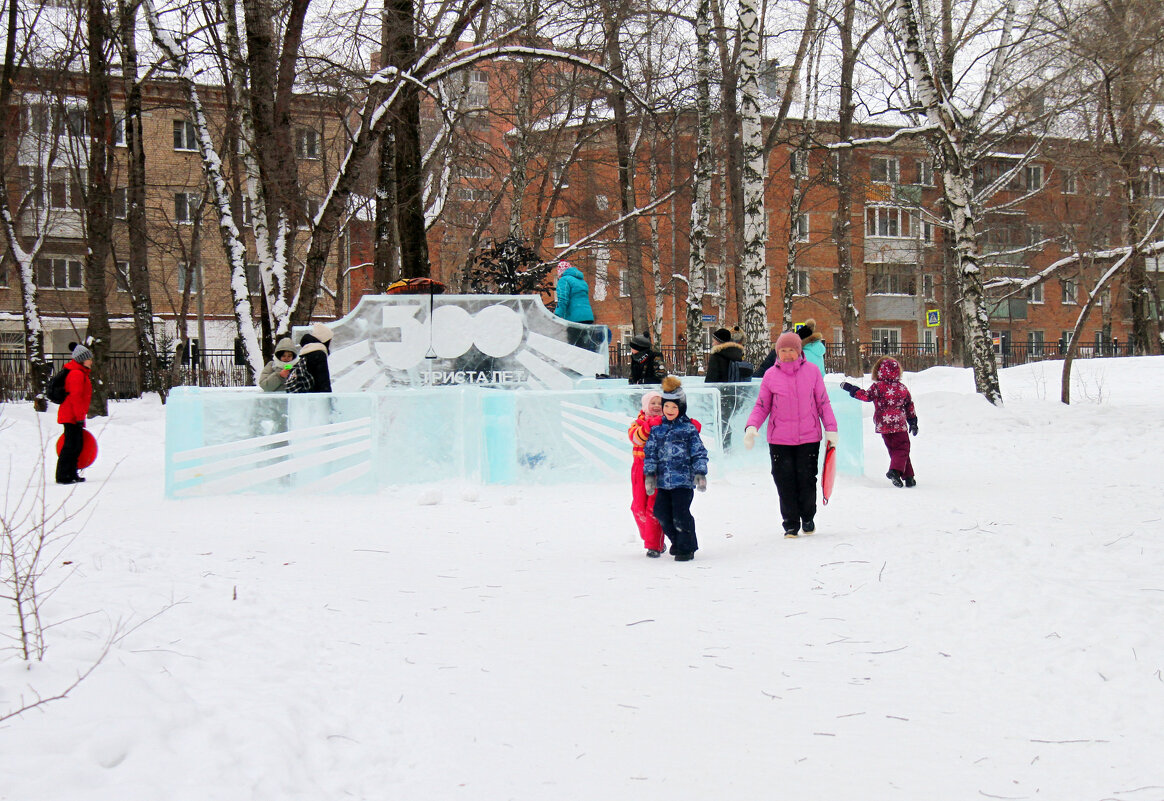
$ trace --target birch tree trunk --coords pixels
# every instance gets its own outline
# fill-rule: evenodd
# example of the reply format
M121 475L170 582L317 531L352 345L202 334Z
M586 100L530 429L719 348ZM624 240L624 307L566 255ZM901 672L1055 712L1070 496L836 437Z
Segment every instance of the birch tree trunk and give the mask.
M720 0L713 0L711 11L719 54L721 73L721 124L723 129L725 184L724 192L729 202L722 207L722 213L731 231L721 225L721 235L725 245L724 250L735 258L728 267L726 255L721 259L719 268L724 274L718 283L721 299L720 323L727 323L726 306L733 305L736 321L743 321L745 313L743 270L740 259L744 249L744 230L743 161L741 131L739 52L737 40L735 51L729 39ZM729 300L727 279L730 274L732 295Z
M741 97L742 187L743 193L744 233L743 252L740 260L743 273L744 299L743 329L747 340L745 349L753 361L759 361L768 342L767 314L765 300L767 285L766 253L765 164L759 100L758 72L760 55L760 18L755 0L742 0L740 7L741 33L740 71Z
M696 347L701 338L703 305L703 298L706 287L707 256L711 207L712 177L711 114L710 91L711 60L710 51L711 0L700 0L696 15L696 113L697 133L690 229L690 244L686 305L686 374L697 375L701 359Z
M934 74L951 75L953 71L950 63L933 70L923 48L919 25L912 0L895 0L898 20L903 34L902 48L919 103L932 128L942 179L944 198L950 215L954 246L958 299L957 305L964 327L966 347L974 374L976 390L993 404L1000 405L1002 401L993 350L981 274L972 168L965 154L965 137L973 133L967 119L951 101L952 84L938 83ZM981 107L985 107L992 89L988 85L983 91ZM954 58L948 48L942 48L946 59ZM995 58L1002 57L1001 44Z

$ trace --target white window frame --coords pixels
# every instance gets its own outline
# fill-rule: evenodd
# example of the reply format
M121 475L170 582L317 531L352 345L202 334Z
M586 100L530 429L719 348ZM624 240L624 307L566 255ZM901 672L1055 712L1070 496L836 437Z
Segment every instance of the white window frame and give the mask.
M176 192L174 195L174 221L179 224L192 224L198 211L201 200L200 193L184 192Z
M871 335L872 343L876 346L881 346L883 339L887 338L889 342L888 347L895 351L900 347L901 341L901 328L885 327L876 327L871 329Z
M112 144L116 147L127 147L126 126L126 119L124 113L114 116L112 136Z
M112 189L111 204L113 218L119 220L127 220L128 216L128 189L123 187Z
M925 353L932 355L936 353L937 342L935 329L927 327L922 331L922 342Z
M114 264L114 281L117 292L129 293L129 261L117 260Z
M789 159L790 175L805 178L809 176L808 155L807 151L801 150L794 150L790 152Z
M1078 173L1072 170L1064 171L1063 180L1063 194L1070 195L1074 195L1078 194Z
M1026 191L1032 191L1043 188L1044 183L1044 173L1043 166L1039 164L1028 164L1024 166L1024 180Z
M603 194L595 195L595 206L598 211L607 211L609 208L609 199L607 195Z
M809 241L810 225L810 213L803 212L796 215L792 222L794 229L794 241L799 242L805 242Z
M34 279L37 287L43 289L80 290L85 289L84 280L84 265L81 259L64 256L56 256L46 255L37 257L35 264ZM50 273L48 282L42 281L43 271L47 263Z
M918 177L917 184L921 186L930 187L936 186L933 167L933 163L931 159L917 159L917 165Z
M470 70L466 92L466 103L469 108L475 110L488 109L490 105L490 98L488 74L483 70Z
M810 293L810 281L808 269L793 268L792 272L793 294L797 296L808 296Z
M569 220L556 220L554 224L554 247L567 247L570 243L570 227Z
M1034 304L1044 304L1045 297L1044 286L1044 282L1039 282L1028 287L1025 294L1027 303Z
M900 161L897 157L880 155L870 157L870 179L872 183L889 184L898 184L900 181ZM877 177L877 172L884 172L884 177ZM876 165L882 165L884 170L879 170Z
M181 261L177 265L176 287L179 293L185 292L185 285L186 263ZM201 288L199 284L200 271L196 264L191 272L192 285L190 292L195 293L200 292Z
M923 300L931 301L935 300L935 285L936 287L935 275L931 273L923 273L921 277L922 293Z
M619 292L619 298L630 297L628 274L627 268L619 270L618 278Z
M177 152L198 152L197 130L191 121L184 119L177 119L173 121L173 133L174 137L173 146L173 150Z
M301 126L296 129L295 139L296 155L299 159L308 160L317 160L321 159L320 136L317 130L309 126Z
M46 183L48 208L60 211L80 212L84 207L85 202L80 189L86 184L87 170L77 170L67 167L54 167L49 170ZM63 203L58 203L55 194L58 186L63 194Z
M865 207L865 238L896 239L910 239L910 220L911 216L909 210L899 206L872 204ZM892 232L894 227L896 223L896 232Z
M1060 305L1078 305L1078 280L1075 278L1060 279L1061 296Z
M567 166L565 162L556 162L552 169L552 179L553 185L562 188L568 188L570 184L567 174Z
M1043 330L1028 330L1027 335L1027 345L1028 351L1043 351L1046 345L1045 340L1045 334Z

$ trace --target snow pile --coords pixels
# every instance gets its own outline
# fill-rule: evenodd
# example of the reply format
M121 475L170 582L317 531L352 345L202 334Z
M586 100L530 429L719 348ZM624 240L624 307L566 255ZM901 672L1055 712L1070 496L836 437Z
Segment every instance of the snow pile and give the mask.
M95 511L53 572L76 570L45 605L49 651L43 664L0 661L0 715L34 696L55 694L98 657L112 630L121 632L100 667L68 697L0 725L0 798L15 801L203 801L207 799L563 799L958 798L1159 800L1164 797L1163 739L1158 712L1164 692L1164 519L1159 482L1164 472L1164 358L1077 361L1074 406L1059 404L1059 362L1004 370L1002 409L975 396L969 371L941 367L907 377L921 421L913 452L919 487L895 490L884 477L888 457L866 420L866 477L841 479L813 537L783 540L772 480L761 470L716 480L693 504L702 547L693 563L645 559L630 514L628 484L493 489L450 484L389 491L370 497L231 497L169 502L162 500L162 409L153 399L114 405L111 418L90 423L103 450L74 499L96 495ZM24 406L9 405L1 416L5 480L21 483L59 429Z

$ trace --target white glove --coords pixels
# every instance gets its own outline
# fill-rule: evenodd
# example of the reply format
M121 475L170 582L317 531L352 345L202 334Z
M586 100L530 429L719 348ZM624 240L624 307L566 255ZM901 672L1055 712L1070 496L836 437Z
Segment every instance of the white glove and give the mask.
M745 449L750 450L753 448L758 431L754 426L749 426L745 429L744 442Z
M831 447L836 447L839 439L838 432L834 431L826 431L825 436L828 443Z

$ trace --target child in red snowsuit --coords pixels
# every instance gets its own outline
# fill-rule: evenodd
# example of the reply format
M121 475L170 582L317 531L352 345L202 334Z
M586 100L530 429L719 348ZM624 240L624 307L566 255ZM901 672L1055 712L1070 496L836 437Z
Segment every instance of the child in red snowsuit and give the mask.
M839 387L859 401L873 402L875 431L881 433L890 456L890 468L885 476L897 487L916 487L916 480L910 457L910 443L909 436L918 434L917 416L910 392L900 381L902 373L900 363L888 356L883 356L873 365L872 376L876 379L867 391L844 381Z
M648 438L652 419L660 417L662 410L661 393L657 391L649 391L642 396L641 411L628 430L628 435L633 447L633 458L631 474L632 494L631 509L640 532L648 558L658 558L664 550L664 539L661 526L655 517L653 511L655 497L647 495L644 484L644 445Z
M648 558L657 558L663 553L665 546L662 528L654 513L655 495L647 495L644 483L644 448L652 427L662 421L662 394L657 391L649 391L642 397L642 410L627 431L633 447L633 458L631 475L632 491L631 509L639 529ZM675 376L667 375L662 382L663 392L682 392L680 379ZM697 420L691 419L697 430L701 430L701 425Z

